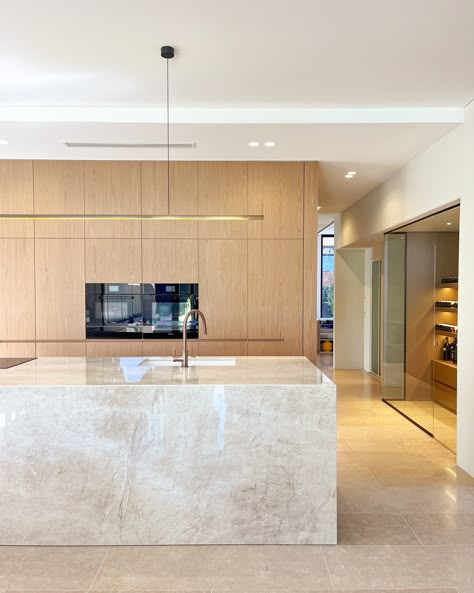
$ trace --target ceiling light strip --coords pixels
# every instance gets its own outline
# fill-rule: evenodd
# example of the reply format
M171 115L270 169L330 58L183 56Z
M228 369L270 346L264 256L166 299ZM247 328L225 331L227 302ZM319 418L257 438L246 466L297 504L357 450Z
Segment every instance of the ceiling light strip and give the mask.
M44 215L38 214L1 214L0 220L83 220L87 221L102 220L108 221L121 220L165 220L186 220L209 221L237 221L264 220L264 216L252 214L232 215L132 215L98 215L48 214Z

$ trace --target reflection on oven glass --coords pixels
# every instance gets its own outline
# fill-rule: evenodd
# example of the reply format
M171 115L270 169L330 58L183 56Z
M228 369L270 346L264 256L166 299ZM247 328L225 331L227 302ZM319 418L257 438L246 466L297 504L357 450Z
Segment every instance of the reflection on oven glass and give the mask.
M187 311L198 307L198 284L98 284L86 284L86 338L151 338L160 339L181 338L183 333L183 321ZM189 339L197 338L199 334L198 318L193 316L188 319L187 329Z

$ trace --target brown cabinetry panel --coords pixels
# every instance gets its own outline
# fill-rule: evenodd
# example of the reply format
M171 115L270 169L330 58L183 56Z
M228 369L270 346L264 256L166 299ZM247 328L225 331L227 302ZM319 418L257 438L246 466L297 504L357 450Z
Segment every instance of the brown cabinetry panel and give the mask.
M0 340L35 340L35 293L34 270L34 239L24 238L5 238L0 240L0 269L1 273L0 294Z
M228 239L230 240L199 240L199 289L200 307L206 316L208 324L208 338L227 339L245 339L247 335L247 240Z
M303 198L304 164L296 162L256 162L248 164L248 210L250 214L264 214L264 221L249 221L248 226L249 238L303 238Z
M86 342L86 353L87 357L139 357L143 355L142 340L132 340L130 341L123 340L115 342L111 341L95 342L90 341Z
M85 357L86 351L85 342L38 342L36 345L36 357Z
M199 162L198 167L198 187L199 215L236 215L248 213L247 199L248 191L248 164L244 162ZM248 222L244 221L199 222L199 238L246 238Z
M85 198L85 213L96 215L138 215L142 214L141 197L141 173L140 162L118 161L84 161ZM141 234L141 221L125 221L92 221L86 222L86 236L93 238L139 238Z
M143 357L164 356L181 356L182 352L182 341L171 341L167 340L159 341L143 340ZM187 348L188 346L188 352L190 356L197 356L198 352L198 343L195 341L188 341Z
M198 283L198 239L143 239L142 244L143 256L142 254L143 268L143 282L156 283Z
M449 387L453 389L457 389L457 367L452 364L448 362L440 361L433 361L433 380L443 383Z
M437 381L433 381L433 396L434 402L439 404L455 412L456 412L457 408L457 391Z
M82 161L50 161L42 160L34 162L34 202L35 214L68 214L77 215L84 214L84 166ZM79 238L84 237L84 221L42 221L35 221L35 237L40 238Z
M36 346L34 342L7 342L1 343L0 341L0 357L27 357L34 358L36 355Z
M26 160L4 160L0 162L0 214L28 214L33 212L33 165L32 161ZM34 237L34 223L30 220L2 220L0 223L0 237Z
M142 265L141 256L141 247L142 243L140 239L86 239L85 243L86 263L86 282L91 283L140 283L142 279L141 269Z
M284 339L283 343L263 346L268 351L277 351L282 354L295 355L302 355L303 293L303 245L301 240L288 240L267 239L263 240L248 240L249 258L248 298L250 304L248 316L248 336L253 339Z
M199 356L247 356L248 349L247 348L247 341L212 341L200 340L199 345Z
M142 193L142 206L144 215L198 215L197 170L197 162L170 162L170 200L168 213L168 170L166 161L158 162L141 162ZM198 238L198 221L148 221L144 220L142 224L142 233L144 238Z
M78 239L35 239L36 316L36 336L38 340L85 339L85 297L84 240Z

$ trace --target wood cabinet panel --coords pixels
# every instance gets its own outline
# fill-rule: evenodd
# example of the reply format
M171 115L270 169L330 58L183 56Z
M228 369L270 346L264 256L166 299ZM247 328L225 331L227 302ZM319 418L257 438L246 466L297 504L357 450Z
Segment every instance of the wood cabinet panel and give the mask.
M242 339L247 337L247 259L248 253L246 240L230 239L226 240L199 240L199 293L200 307L206 316L208 328L208 338L229 339Z
M104 341L100 342L88 341L86 343L86 353L87 357L141 357L143 352L142 340L129 340L131 341L122 340L120 341Z
M84 240L78 239L35 239L36 317L36 336L38 340L85 339L85 295Z
M291 355L293 354L288 352L288 348L285 344L284 340L279 341L249 341L248 346L248 356L274 356Z
M248 164L248 214L264 214L264 221L249 221L248 226L249 238L303 238L303 191L304 169L303 163L293 162L253 162Z
M212 341L200 340L199 345L199 356L247 356L247 341Z
M248 191L248 164L244 162L198 162L198 187L199 215L236 215L248 213L247 195ZM210 222L199 222L199 238L246 238L248 222L244 221L233 221L225 222L214 221Z
M248 329L249 339L284 339L284 343L278 345L279 353L290 355L302 355L303 307L303 241L296 239L267 239L263 240L248 240L249 258L248 298L251 305L248 315ZM268 350L277 346L265 345Z
M118 161L84 161L85 209L86 214L98 215L102 214L111 215L138 215L142 214L141 195L141 171L140 162ZM141 221L125 221L86 221L86 237L93 238L139 238L141 234Z
M143 282L156 283L191 283L198 282L198 253L199 245L197 239L143 239L142 244L143 278Z
M162 341L143 340L143 357L164 356L181 356L182 352L182 341L160 340ZM188 350L190 356L198 356L198 341L188 341Z
M33 212L33 165L32 161L26 160L4 160L0 162L0 214L27 214ZM13 221L2 220L0 223L0 237L34 237L34 222L31 220L11 220Z
M432 368L433 380L443 383L447 386L453 389L457 389L457 367L451 363L447 362L434 360L432 363Z
M36 357L84 357L86 354L85 342L38 342L36 345Z
M157 162L141 162L142 196L143 215L164 215L168 214L193 215L198 214L198 191L197 186L198 172L198 166L196 162L187 162L183 161L170 163L170 205L168 213L168 174L167 163L163 161ZM198 238L198 221L142 221L142 236L146 238Z
M0 342L0 357L30 357L32 358L36 357L36 346L34 342Z
M82 161L50 161L42 160L34 162L34 208L35 214L71 214L75 215L84 214L84 166ZM35 237L40 238L79 238L84 237L84 221L35 221Z
M129 282L138 283L142 281L142 274L141 243L141 239L85 239L85 246L86 274L86 282L104 283L127 283Z
M0 340L24 340L35 339L35 293L34 270L34 239L26 238L2 238L0 242L0 269L1 273L0 294Z
M304 167L304 264L303 277L304 281L303 292L303 353L312 363L317 364L317 355L319 344L318 333L317 310L317 246L318 218L319 166L317 162L306 162Z
M449 409L454 412L458 411L457 410L457 390L447 386L442 383L433 380L433 398L434 402L443 406Z

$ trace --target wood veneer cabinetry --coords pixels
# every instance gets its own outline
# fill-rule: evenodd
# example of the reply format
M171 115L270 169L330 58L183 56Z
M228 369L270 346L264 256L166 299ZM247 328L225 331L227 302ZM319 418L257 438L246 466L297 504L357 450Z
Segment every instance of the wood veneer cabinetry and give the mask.
M79 215L85 213L84 190L84 165L82 161L49 161L43 160L34 162L34 208L35 214L66 214ZM40 238L84 238L84 221L42 221L35 221L35 237Z
M198 166L196 162L170 162L170 190L169 213L168 209L168 169L166 162L141 162L142 206L143 215L164 215L169 214L194 215L199 213L198 204ZM144 220L142 224L142 237L147 238L198 238L198 221L148 221Z
M33 162L25 160L4 160L0 162L0 214L27 214L33 212ZM0 237L34 237L34 225L33 221L27 220L0 220Z
M248 211L252 214L264 214L264 221L252 221L248 222L249 238L303 238L303 210L304 164L296 162L257 162L248 164Z
M28 353L38 340L38 354L81 353L85 350L84 335L84 282L199 282L201 305L209 321L209 340L203 338L192 347L203 355L304 354L315 362L316 334L315 320L317 203L318 167L316 163L262 162L171 162L170 167L170 214L231 214L260 213L266 218L263 222L131 221L0 221L0 235L21 240L2 252L10 254L8 273L16 276L0 292L8 317L2 339L10 340L14 352L22 351L19 340L28 339ZM167 162L92 161L1 161L0 166L0 213L51 214L166 214L168 210ZM154 352L169 351L168 346L124 342L88 347L87 354L137 352L137 348ZM20 300L16 294L27 288L28 296Z
M247 287L247 262L248 252L247 241L238 239L216 240L199 240L199 289L200 307L208 320L208 338L229 339L247 339L247 308L248 304Z
M141 193L141 173L140 162L116 161L85 161L84 166L85 196L85 210L87 214L98 215L102 214L113 215L138 215L142 214ZM141 238L141 221L126 221L86 221L86 237L95 238Z
M99 283L103 282L110 283L140 283L142 280L142 241L139 239L86 239L85 244L86 278L86 282L91 283Z
M52 340L85 339L85 290L84 241L80 239L35 239L35 246L36 316L36 339L41 340Z
M247 197L248 193L248 164L244 162L198 162L198 183L199 215L236 215L248 213ZM247 238L247 224L239 221L199 222L199 238Z
M285 341L266 344L264 350L268 353L302 355L303 307L303 243L296 239L266 239L264 240L248 240L249 256L248 298L250 305L248 315L248 326L249 338L263 340L282 339ZM254 345L252 349L258 348Z
M0 267L1 273L0 294L0 340L35 340L35 306L34 239L28 238L2 238L0 242Z

